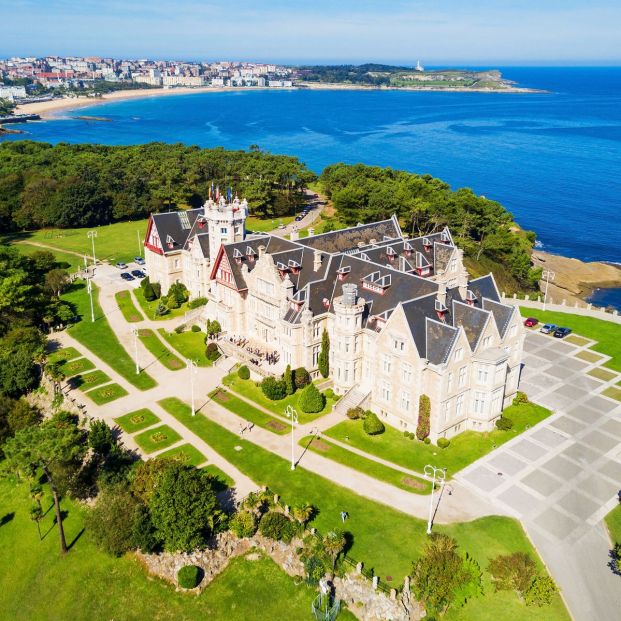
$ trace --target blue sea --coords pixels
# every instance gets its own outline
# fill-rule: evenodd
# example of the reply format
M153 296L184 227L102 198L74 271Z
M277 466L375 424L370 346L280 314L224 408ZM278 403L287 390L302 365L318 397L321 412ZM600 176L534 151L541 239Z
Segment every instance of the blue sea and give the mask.
M239 149L254 144L272 152L298 156L317 173L334 161L387 166L440 177L456 188L466 186L505 205L523 227L536 231L543 250L587 260L621 261L621 68L505 68L502 75L524 86L550 91L533 94L442 93L391 91L339 91L271 90L195 94L113 102L67 112L56 120L22 125L27 135L4 137L9 140L24 138L53 142L127 144L160 141ZM106 116L111 122L76 120L79 115Z

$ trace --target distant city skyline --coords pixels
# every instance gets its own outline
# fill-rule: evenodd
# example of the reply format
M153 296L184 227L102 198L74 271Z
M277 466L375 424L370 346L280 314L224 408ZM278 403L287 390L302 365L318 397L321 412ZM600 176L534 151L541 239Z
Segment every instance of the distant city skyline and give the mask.
M0 43L0 56L27 55L95 55L131 58L173 58L181 60L226 59L287 63L381 62L415 64L419 57L426 65L617 64L621 62L618 42L621 38L621 4L615 0L597 0L588 4L575 0L547 0L543 3L532 0L472 0L468 4L458 1L344 0L337 2L322 0L271 0L262 7L249 0L210 1L182 0L138 0L131 2L92 0L0 0L0 21L4 27Z

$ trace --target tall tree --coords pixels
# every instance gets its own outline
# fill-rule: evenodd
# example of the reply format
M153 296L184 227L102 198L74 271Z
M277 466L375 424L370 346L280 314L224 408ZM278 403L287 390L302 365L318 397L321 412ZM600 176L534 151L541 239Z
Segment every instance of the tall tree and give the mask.
M329 361L330 345L330 341L328 333L325 327L322 334L321 349L318 358L318 367L321 374L324 378L328 377L330 368Z

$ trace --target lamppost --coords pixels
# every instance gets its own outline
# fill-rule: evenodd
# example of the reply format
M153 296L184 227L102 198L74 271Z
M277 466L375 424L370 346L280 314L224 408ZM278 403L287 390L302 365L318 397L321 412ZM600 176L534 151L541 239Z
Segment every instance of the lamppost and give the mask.
M136 230L138 247L139 249L139 256L142 257L142 254L143 248L141 243L140 232L139 230Z
M92 291L92 276L87 275L87 290L89 295L90 301L91 317L91 321L94 322L95 321L94 316L94 309Z
M544 292L543 311L547 310L546 309L547 293L548 289L549 281L555 279L555 273L550 270L543 270L542 276L546 281L545 289Z
M96 230L92 230L87 232L87 237L91 239L92 245L93 265L96 266L95 244L95 239L97 236L97 232Z
M288 405L285 410L285 414L291 421L291 471L295 470L295 457L294 434L294 427L298 422L298 415L295 409L290 405Z
M137 376L140 372L139 360L138 355L138 344L137 346L139 330L137 328L133 328L132 330L134 338L135 363L135 368Z
M194 384L194 375L197 364L196 362L190 359L187 360L188 367L190 371L191 397L191 413L194 417L196 413L195 407Z
M427 525L427 534L430 535L432 531L433 515L433 506L434 508L433 499L436 480L438 480L441 486L443 486L445 480L446 472L446 468L440 468L430 465L425 465L424 472L425 476L432 479L432 488L430 498L429 518Z

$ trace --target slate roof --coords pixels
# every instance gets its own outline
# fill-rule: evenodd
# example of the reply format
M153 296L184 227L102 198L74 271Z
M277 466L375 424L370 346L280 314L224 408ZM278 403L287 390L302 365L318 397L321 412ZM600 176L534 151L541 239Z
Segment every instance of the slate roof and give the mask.
M455 327L463 327L466 336L472 351L476 348L478 341L491 313L464 303L453 300L452 307L452 322Z
M491 312L495 321L501 337L504 337L508 328L511 319L516 311L515 307L499 303L490 299L484 298L483 301L483 309Z
M203 212L202 208L156 214L152 214L152 220L158 234L163 251L165 254L183 249L196 223L197 218ZM170 236L174 241L173 247L169 248L167 244L167 238Z

